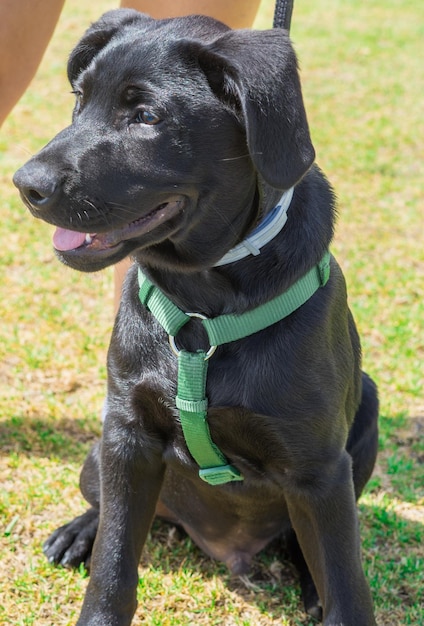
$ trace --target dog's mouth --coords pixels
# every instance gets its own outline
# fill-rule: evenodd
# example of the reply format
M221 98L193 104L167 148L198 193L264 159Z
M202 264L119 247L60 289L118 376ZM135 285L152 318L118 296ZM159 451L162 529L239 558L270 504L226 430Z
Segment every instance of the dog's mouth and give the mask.
M112 251L125 243L147 234L179 213L182 208L183 202L182 198L161 204L144 216L127 224L118 227L106 232L81 232L68 229L61 227L57 227L53 237L53 246L60 253L90 254Z

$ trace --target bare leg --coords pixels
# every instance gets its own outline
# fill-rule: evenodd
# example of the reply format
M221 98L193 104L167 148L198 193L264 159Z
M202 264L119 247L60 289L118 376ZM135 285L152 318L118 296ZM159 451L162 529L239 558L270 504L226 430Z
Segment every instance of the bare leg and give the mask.
M0 6L0 127L10 111L22 95L35 74L55 27L64 4L64 0L2 0Z
M121 0L121 7L133 8L146 13L156 18L174 17L192 14L204 14L215 18L225 23L232 28L246 28L251 27L259 6L261 0L232 0L231 2L227 0L175 0L171 2L168 0Z

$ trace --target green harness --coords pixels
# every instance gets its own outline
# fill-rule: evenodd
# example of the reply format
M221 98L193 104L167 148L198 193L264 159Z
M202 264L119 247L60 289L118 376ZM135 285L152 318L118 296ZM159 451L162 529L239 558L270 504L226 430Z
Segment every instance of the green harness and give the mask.
M140 301L155 317L169 335L170 345L178 359L178 373L176 405L179 411L182 428L186 443L190 453L199 467L199 476L210 485L218 485L233 481L242 481L243 477L237 469L231 465L221 451L212 441L207 421L207 411L206 384L208 361L218 346L238 340L260 331L285 318L305 303L320 287L325 285L329 279L331 254L327 252L321 261L287 290L270 301L242 314L223 315L210 319L200 314L186 313L177 307L159 288L154 285L138 269L139 293ZM209 339L211 348L207 351L192 352L176 349L175 338L179 331L192 317L199 317Z

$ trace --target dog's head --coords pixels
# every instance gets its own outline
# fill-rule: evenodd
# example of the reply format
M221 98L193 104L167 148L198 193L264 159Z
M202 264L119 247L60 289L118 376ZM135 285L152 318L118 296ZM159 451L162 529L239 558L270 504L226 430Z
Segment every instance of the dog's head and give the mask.
M14 181L31 213L58 227L53 240L60 259L76 269L93 272L136 252L157 264L198 268L210 266L240 239L258 213L258 190L264 184L282 191L296 184L311 166L314 156L301 94L296 59L287 34L279 29L264 31L233 31L209 17L197 16L158 21L132 10L115 10L106 14L87 31L70 56L67 72L76 98L72 123L15 174Z

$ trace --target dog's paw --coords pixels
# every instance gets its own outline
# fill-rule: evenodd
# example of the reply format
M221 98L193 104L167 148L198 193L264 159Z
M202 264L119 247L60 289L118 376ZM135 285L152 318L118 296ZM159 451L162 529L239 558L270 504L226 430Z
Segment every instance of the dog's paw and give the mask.
M306 609L307 614L313 618L318 622L322 622L323 617L323 613L322 608L319 603L318 603Z
M305 610L307 614L313 618L318 622L321 622L323 618L322 606L317 593L314 585L312 583L306 587L302 585L302 594Z
M300 574L300 582L302 599L306 613L311 617L318 622L322 622L323 616L322 605L320 600L314 583L308 569L305 567Z
M98 513L95 509L91 508L82 515L53 532L43 545L43 551L50 563L70 568L75 568L82 564L89 570L89 567L92 549L98 526Z

